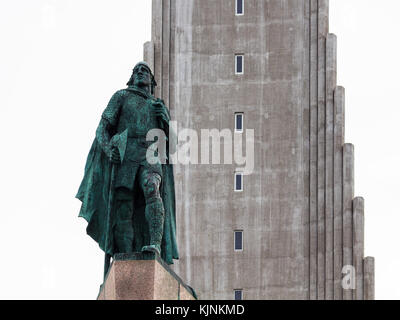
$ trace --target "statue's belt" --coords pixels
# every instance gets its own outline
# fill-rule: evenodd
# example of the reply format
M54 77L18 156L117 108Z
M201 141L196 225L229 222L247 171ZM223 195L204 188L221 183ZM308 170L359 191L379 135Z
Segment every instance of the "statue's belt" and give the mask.
M128 137L129 139L133 139L146 140L146 135L139 135L133 134L129 134Z
M137 139L146 140L147 131L146 133L131 133L129 132L128 134L128 138L132 138Z
M144 147L146 148L150 146L156 142L155 140L151 141L147 141L146 138L146 136L142 136L136 135L134 136L128 136L128 144L138 145L140 147Z

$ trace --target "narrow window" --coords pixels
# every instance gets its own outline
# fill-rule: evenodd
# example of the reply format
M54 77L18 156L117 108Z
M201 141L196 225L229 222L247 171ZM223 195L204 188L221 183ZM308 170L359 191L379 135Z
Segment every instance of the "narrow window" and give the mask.
M243 290L241 289L235 289L234 292L234 300L243 300Z
M234 186L234 191L239 192L243 191L243 173L239 172L236 172L234 176L235 177Z
M236 0L236 15L243 15L244 13L244 0Z
M243 132L243 113L235 113L235 132Z
M237 251L243 251L243 231L235 231L234 234L234 250Z
M244 55L238 55L240 54L236 55L235 56L235 73L238 74L243 74L244 72Z

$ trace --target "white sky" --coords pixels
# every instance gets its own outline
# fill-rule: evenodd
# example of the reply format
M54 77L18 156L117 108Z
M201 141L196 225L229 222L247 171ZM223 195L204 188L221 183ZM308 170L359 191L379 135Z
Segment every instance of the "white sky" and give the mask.
M127 82L134 64L142 59L142 44L151 39L151 0L0 0L0 105L2 117L0 132L2 153L0 163L0 299L94 299L97 295L103 272L103 253L85 233L86 221L77 218L81 203L74 198L81 180L86 159L101 114L112 94ZM400 66L400 45L398 41L400 0L331 0L331 17L330 30L338 36L338 83L346 87L346 141L356 144L356 194L366 198L366 254L376 257L376 298L381 299L400 299L400 259L397 248L400 239L398 210L394 201L400 188L400 174L396 167L400 164L399 138L400 134L398 99Z

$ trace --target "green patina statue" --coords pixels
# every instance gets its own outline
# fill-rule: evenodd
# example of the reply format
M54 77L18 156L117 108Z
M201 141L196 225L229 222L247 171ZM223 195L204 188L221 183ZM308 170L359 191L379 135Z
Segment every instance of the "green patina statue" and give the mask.
M174 180L172 166L168 161L149 162L146 158L147 149L155 142L146 140L147 133L153 129L162 129L166 137L170 136L169 127L170 115L162 100L154 98L153 94L156 83L149 66L144 62L140 62L135 67L126 88L115 93L104 111L93 143L87 159L84 177L76 197L83 202L79 215L88 221L87 232L99 245L106 254L105 265L105 275L109 267L110 259L115 253L153 252L160 255L163 260L169 264L179 258L176 241L176 222ZM158 157L156 149L154 153Z

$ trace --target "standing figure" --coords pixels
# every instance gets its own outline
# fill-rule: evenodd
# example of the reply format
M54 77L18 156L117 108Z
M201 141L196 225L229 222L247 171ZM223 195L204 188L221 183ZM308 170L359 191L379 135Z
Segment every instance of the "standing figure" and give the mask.
M96 132L96 137L88 156L84 177L76 197L82 201L82 205L79 216L88 220L87 232L100 246L109 257L117 253L126 253L150 251L160 255L169 264L179 258L176 242L176 223L174 181L172 165L168 163L168 158L157 162L147 160L146 155L155 141L146 141L146 134L153 129L164 130L165 137L169 137L169 127L170 115L162 100L152 97L156 83L147 62L139 62L135 67L126 89L119 90L112 97L102 116ZM150 150L157 157L157 150Z

